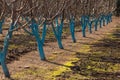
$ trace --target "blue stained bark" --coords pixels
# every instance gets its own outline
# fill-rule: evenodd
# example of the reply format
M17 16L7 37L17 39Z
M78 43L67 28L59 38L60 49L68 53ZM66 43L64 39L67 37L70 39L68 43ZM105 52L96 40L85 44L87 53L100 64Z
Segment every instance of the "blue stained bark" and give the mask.
M4 21L4 20L3 18L0 22L0 34L2 34L2 29Z
M100 15L99 20L100 27L101 29L103 25L102 21L103 23L103 17L104 16Z
M61 39L63 26L63 21L62 19L60 25L58 25L57 21L56 24L56 30L53 23L52 23L51 27L52 26L53 31L58 43L59 48L62 49L63 49L63 47Z
M61 38L62 34L63 26L63 21L61 16L61 21L59 26L58 22L58 18L56 18L56 26L57 36L58 34Z
M63 25L64 23L62 19L59 27L59 33L60 39L62 35Z
M100 22L100 28L102 28L102 19L98 22Z
M111 12L110 14L110 22L112 22L112 16L113 16Z
M0 34L2 34L2 22L0 22Z
M46 33L48 33L46 32L47 31L46 25L47 25L45 21L43 25L43 29L42 29L42 38L41 38L41 41L43 45L45 41ZM29 32L28 30L24 29L26 33L27 32L28 34L33 35L33 32ZM36 22L37 26L41 24L41 20L40 19L38 19L38 24ZM26 21L29 22L29 18L27 17L25 18ZM40 30L38 29L38 30ZM39 32L39 31L38 32Z
M107 13L109 14L105 15L106 24L110 23L111 21L112 23L112 14L111 13Z
M103 15L103 26L105 26L105 15Z
M56 27L56 31L60 31L59 30L59 28L58 17L55 19ZM58 32L58 33L59 33L60 32Z
M86 21L88 25L89 33L92 33L92 24L94 21L93 20L91 21L89 16L87 16L87 20Z
M9 40L11 39L13 31L12 31L14 28L14 23L12 23L10 27L7 35L6 36L4 40L4 44L3 51L2 51L4 55L4 57L7 55L8 48L9 44ZM5 59L6 58L4 58L4 59Z
M27 17L25 17L25 19L28 23L29 22L29 18Z
M89 33L92 33L92 25L93 21L88 21L88 23Z
M109 15L107 15L105 16L106 22L107 25L109 22Z
M96 19L95 22L95 31L97 31L98 27L98 19Z
M11 26L9 29L10 32L9 37L12 38L12 31L15 27L13 22Z
M109 23L112 22L112 13L109 13Z
M4 45L3 49L0 53L0 59L2 68L6 78L7 76L9 79L10 76L6 63L5 64L6 57L8 50L9 45L9 41L11 38L13 32L12 29L14 28L13 23L12 23L10 27L7 35L6 36L4 40Z
M38 24L39 26L42 22L40 18L42 17L39 17L38 20Z
M45 60L46 59L45 56L43 48L43 44L39 34L38 26L35 20L33 18L32 20L32 24L30 26L32 30L32 32L36 39L38 47L39 53L41 60Z
M73 42L75 43L76 42L75 33L75 21L73 17L70 19L70 30Z
M3 71L5 75L5 77L10 78L10 74L6 64L4 59L2 59L3 57L1 52L0 54L0 59L2 60L0 60Z
M29 31L25 28L23 28L24 31L30 35L33 35L33 33ZM20 26L23 26L21 25L23 24L19 23Z
M47 31L46 33L47 29L46 31L47 27L46 29L46 23L45 21L43 26L42 33L42 43L44 44L46 35Z
M109 13L108 16L108 23L112 22L112 13Z
M86 32L85 32L87 24L86 19L85 21L85 16L82 16L81 19L82 33L83 37L86 37Z
M110 23L110 12L108 15L108 23Z

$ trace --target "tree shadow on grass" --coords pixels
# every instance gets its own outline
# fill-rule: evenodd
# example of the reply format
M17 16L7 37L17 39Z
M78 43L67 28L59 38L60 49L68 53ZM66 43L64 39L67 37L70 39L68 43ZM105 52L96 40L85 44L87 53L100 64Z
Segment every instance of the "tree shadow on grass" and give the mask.
M116 70L114 73L114 67L116 64L120 64L120 59L118 58L116 58L108 56L101 56L94 54L96 55L92 54L86 54L82 53L78 53L76 54L78 58L79 58L81 59L77 62L72 63L76 66L72 66L71 69L74 73L79 74L84 76L93 77L96 79L109 80L113 79L118 80L120 76L120 72L116 72Z
M87 80L119 80L120 78L120 33L119 35L120 31L120 30L116 30L111 36L113 37L111 38L105 38L101 40L97 43L93 44L92 48L91 46L91 50L90 52L92 53L84 53L76 52L76 56L79 60L78 61L73 63L75 65L71 67L71 70L73 71L69 72L63 73L64 75L60 74L62 75L58 78L64 78L66 74L67 75L71 75L72 76L76 74L82 75L91 79L84 79ZM69 79L71 78L70 76Z
M45 60L45 62L50 63L55 65L62 66L68 68L72 67L67 65L66 65L55 62L49 61L50 60Z
M6 63L10 63L15 60L19 60L20 57L26 54L31 51L36 50L37 50L37 44L34 38L29 35L18 34L14 34L16 35L13 35L12 39L10 40L10 44L8 49L8 53L6 57ZM3 48L3 45L4 41L0 41L0 44L3 44L0 46L0 50L4 49Z
M92 49L91 53L92 52L94 53L90 54L85 54L83 52L83 54L79 53L76 54L78 58L80 58L79 62L78 62L74 64L77 65L72 68L71 69L76 72L80 74L80 75L89 76L95 77L97 79L101 79L110 80L108 79L112 80L111 79L119 80L120 76L120 71L119 73L120 68L119 68L120 66L120 41L119 43L120 39L120 33L119 35L120 30L118 30L111 35L115 38L111 39L112 38L106 38L99 41L101 42L96 43L91 47ZM116 70L116 68L114 68L117 63L119 65ZM95 52L99 51L102 53L97 53ZM83 55L84 54L84 56L86 57L82 57ZM119 70L117 71L116 71L117 69Z

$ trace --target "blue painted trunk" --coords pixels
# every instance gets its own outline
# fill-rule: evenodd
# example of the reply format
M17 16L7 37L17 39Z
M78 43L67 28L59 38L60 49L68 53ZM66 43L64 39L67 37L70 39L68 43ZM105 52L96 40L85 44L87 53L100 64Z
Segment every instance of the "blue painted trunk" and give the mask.
M13 23L9 29L10 33L11 32L9 35L10 38L12 38L12 31L15 27Z
M39 34L38 26L35 20L33 18L32 20L32 24L30 26L32 30L32 32L36 39L38 47L38 49L41 60L45 60L46 59L45 56L43 48L43 44Z
M103 20L103 26L105 26L105 16L102 17L104 17Z
M102 28L102 20L100 20L100 28Z
M75 22L74 18L71 18L70 21L70 30L73 42L75 43L76 42L75 33Z
M10 78L10 74L6 64L5 62L6 61L2 59L1 61L1 65L4 73L5 75L5 77ZM2 57L1 55L0 58Z
M10 76L7 66L5 62L6 61L6 57L8 50L9 45L9 41L11 38L13 32L12 29L14 28L13 23L12 23L10 27L7 35L6 36L4 40L4 46L2 52L0 52L0 59L2 68L6 78L7 76L9 79Z
M99 30L98 29L98 19L96 19L95 22L95 31Z
M109 13L109 23L112 22L112 13Z
M82 33L83 37L86 37L86 31L85 33L86 29L87 23L85 19L85 16L82 16L81 19Z
M89 33L92 33L92 21L89 22L88 20L88 23Z
M5 57L7 54L9 43L9 39L10 41L13 31L12 30L14 29L13 22L10 27L7 35L6 36L4 40L4 45L2 53L3 53L4 57L5 60Z
M109 16L107 14L105 17L106 21L106 25L108 25L109 21Z
M0 34L2 34L2 29L4 21L4 19L0 21Z
M46 35L47 31L46 33L47 29L46 31L47 27L46 29L46 23L45 21L43 26L42 33L42 43L44 44Z
M53 23L52 23L51 27L52 26L53 31L58 43L59 48L62 49L63 49L62 40L61 39L63 26L63 21L62 19L60 24L59 26L57 21L56 24L56 30Z
M99 19L100 27L101 29L103 25L103 18L104 18L102 14Z
M2 22L0 22L0 34L2 34Z
M92 24L94 21L92 19L91 21L89 16L87 16L87 20L86 21L88 25L89 34L90 33L92 33Z

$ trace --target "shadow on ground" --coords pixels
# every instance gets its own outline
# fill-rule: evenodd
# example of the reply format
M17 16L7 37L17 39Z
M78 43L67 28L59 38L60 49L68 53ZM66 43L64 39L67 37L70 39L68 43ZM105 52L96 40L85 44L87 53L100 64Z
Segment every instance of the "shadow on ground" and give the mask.
M72 64L76 65L71 67L71 71L69 72L65 72L58 76L57 77L58 80L60 79L60 80L64 79L67 80L65 79L72 80L79 80L83 79L86 80L94 80L92 79L97 80L119 80L120 78L120 28L118 26L112 35L111 33L108 37L107 37L103 39L96 43L92 44L91 49L89 53L86 53L82 52L84 53L76 52L77 59L78 58L80 59ZM84 76L84 78L80 77L83 76Z

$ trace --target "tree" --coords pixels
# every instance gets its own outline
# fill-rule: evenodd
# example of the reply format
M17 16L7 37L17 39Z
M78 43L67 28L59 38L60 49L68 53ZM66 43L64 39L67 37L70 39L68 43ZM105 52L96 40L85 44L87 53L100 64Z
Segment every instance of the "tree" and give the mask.
M120 0L117 0L117 1L116 5L117 3L116 8L116 16L120 16Z

